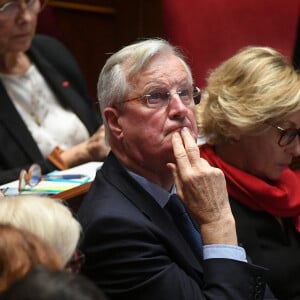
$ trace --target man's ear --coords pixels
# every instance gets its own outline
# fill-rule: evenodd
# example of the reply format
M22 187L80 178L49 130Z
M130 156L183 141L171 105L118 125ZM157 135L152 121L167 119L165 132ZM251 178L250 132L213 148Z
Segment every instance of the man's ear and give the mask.
M118 139L119 138L123 135L123 130L121 125L119 121L119 117L120 117L121 113L120 111L113 107L109 107L105 108L103 113L110 131L110 134L114 136L114 137Z

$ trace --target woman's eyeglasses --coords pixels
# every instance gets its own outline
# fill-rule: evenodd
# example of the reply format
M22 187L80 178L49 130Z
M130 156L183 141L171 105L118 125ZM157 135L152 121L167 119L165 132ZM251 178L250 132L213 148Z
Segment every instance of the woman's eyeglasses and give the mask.
M292 128L285 129L279 126L272 124L268 124L279 131L280 135L278 142L278 145L284 147L282 146L286 146L292 143L297 136L299 136L300 138L300 129Z
M31 13L38 13L44 8L46 4L46 0L24 0L20 1L7 1L0 5L0 19L3 18L15 18L20 12L21 11L27 10Z

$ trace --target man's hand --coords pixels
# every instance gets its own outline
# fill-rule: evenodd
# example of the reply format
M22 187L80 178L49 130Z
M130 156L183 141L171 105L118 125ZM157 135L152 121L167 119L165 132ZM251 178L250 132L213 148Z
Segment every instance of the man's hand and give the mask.
M211 167L207 161L200 157L199 149L194 139L187 128L183 128L181 133L175 132L172 139L174 155L176 160L176 164L167 164L172 170L176 185L177 193L190 213L199 224L204 244L226 244L237 245L237 241L235 223L229 204L225 178L223 172L217 168Z

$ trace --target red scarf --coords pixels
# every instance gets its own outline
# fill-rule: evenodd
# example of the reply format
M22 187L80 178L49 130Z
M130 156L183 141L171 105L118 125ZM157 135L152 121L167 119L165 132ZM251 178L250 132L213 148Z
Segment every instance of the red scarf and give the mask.
M279 180L273 182L272 184L234 167L223 161L215 152L211 146L206 144L200 147L200 156L208 161L211 166L219 168L224 172L226 178L228 194L238 201L254 210L261 211L265 211L270 214L277 217L289 217L293 219L297 231L300 232L300 179L299 174L289 169L284 170Z

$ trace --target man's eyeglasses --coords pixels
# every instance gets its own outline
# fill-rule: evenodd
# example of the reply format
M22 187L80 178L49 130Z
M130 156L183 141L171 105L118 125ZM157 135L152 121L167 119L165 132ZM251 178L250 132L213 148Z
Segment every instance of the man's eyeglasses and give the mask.
M133 98L125 100L119 103L124 103L132 101L140 101L144 102L147 106L147 107L157 109L155 108L160 108L166 106L168 106L170 100L174 94L177 94L185 105L191 105L192 103L196 104L196 105L200 103L201 97L201 91L198 87L194 87L190 89L185 89L179 90L173 94L168 91L162 92L155 92L138 97Z
M24 0L22 1L7 1L2 4L0 4L0 19L3 18L15 18L20 12L21 11L28 10L32 13L38 13L44 8L46 4L46 0Z
M282 146L286 146L292 143L297 136L299 136L300 138L300 129L292 128L285 129L279 126L272 124L268 124L279 131L280 135L278 142L278 145L284 147Z
M33 187L35 186L40 182L42 178L42 174L41 167L37 164L32 164L28 171L24 170L26 169L22 169L19 175L19 180L18 191L21 192L25 189L26 185L30 185L28 186Z

